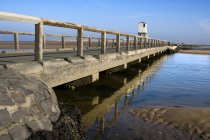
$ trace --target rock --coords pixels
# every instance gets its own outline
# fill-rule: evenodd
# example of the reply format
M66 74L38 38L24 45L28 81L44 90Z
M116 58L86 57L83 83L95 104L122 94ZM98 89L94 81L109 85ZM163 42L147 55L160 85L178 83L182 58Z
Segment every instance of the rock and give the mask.
M19 109L15 112L11 114L11 119L12 117L13 122L18 122L20 120L25 118L27 114L28 115L29 114L27 110L28 109L24 109L23 108Z
M12 119L10 117L9 112L5 109L1 109L0 112L0 129L8 126L12 123Z
M23 140L29 137L30 134L27 128L24 126L18 124L16 125L10 129L9 130L9 134L13 139L14 140Z
M0 136L0 140L12 140L10 136L7 134L2 135Z
M40 103L42 108L46 114L50 114L52 111L52 105L49 99L48 99L46 100L45 100Z
M11 98L5 93L0 93L0 105L4 105L11 106L15 104ZM0 88L1 88L1 87L0 86Z

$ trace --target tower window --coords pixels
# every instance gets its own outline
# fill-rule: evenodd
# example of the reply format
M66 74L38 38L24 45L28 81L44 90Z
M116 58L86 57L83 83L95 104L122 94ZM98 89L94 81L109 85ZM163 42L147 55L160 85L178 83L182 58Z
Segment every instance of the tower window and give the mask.
M146 26L146 24L143 24L144 29Z

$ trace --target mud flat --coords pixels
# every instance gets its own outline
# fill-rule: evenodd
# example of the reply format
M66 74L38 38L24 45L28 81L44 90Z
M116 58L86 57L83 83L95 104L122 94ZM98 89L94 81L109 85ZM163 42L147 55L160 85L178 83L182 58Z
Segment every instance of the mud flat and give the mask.
M203 54L210 55L210 50L179 50L178 52L182 53L195 54Z
M146 121L146 122L158 124L164 124L177 129L187 132L191 134L198 134L201 138L206 139L210 139L210 108L191 108L173 107L150 107L146 108L142 108L136 109L131 110L131 113L136 116Z

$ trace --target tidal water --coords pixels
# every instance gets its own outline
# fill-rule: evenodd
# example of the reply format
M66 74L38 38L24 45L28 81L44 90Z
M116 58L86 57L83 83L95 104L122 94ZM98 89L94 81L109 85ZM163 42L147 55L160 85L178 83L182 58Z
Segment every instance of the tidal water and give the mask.
M210 107L210 55L185 54L177 53L175 54L162 56L156 60L143 61L141 64L129 66L128 69L120 72L109 74L100 74L100 79L96 82L83 86L79 87L74 90L55 88L55 89L59 102L75 105L82 111L82 119L85 131L88 139L93 140L124 139L179 139L199 139L198 136L189 134L173 128L162 125L154 124L150 124L143 121L129 113L130 109L155 106L170 106L193 107Z

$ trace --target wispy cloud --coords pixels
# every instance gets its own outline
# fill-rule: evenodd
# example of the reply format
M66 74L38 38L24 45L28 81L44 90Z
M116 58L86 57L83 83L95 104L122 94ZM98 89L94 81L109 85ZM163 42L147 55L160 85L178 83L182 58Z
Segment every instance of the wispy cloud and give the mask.
M199 27L203 30L207 32L210 32L210 19L205 19L200 21L199 22Z
M141 14L128 15L121 18L126 19L133 19L145 17L152 17L160 15L156 13L139 13Z

